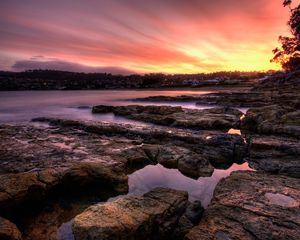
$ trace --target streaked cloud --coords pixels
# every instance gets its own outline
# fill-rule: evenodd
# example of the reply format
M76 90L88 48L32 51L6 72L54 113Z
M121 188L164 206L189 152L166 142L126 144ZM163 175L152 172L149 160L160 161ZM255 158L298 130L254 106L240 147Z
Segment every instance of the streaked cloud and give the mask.
M1 0L0 5L0 67L5 68L20 66L20 63L34 66L38 64L47 65L39 59L24 60L38 55L56 59L47 63L54 67L65 65L80 66L91 66L91 69L115 66L126 71L139 72L194 72L228 70L265 70L279 67L269 62L272 55L271 50L277 46L277 36L287 34L288 9L284 9L281 5L281 1L259 0L221 0L217 1L197 0L153 0L149 1L129 0L53 0L49 1L31 0L22 1L16 0Z
M98 67L94 67L81 64L77 63L64 61L56 59L46 59L40 57L40 56L38 57L34 57L28 60L20 60L16 61L12 67L13 70L18 71L23 71L33 69L41 69L46 70L53 69L63 71L79 72L92 73L108 73L126 75L132 74L136 73L132 71L127 69L113 66Z

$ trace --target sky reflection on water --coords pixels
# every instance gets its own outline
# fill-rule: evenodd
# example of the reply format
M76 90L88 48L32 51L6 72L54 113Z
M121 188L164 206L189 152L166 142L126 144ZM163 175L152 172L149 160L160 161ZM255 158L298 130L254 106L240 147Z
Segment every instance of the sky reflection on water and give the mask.
M145 193L156 187L165 187L180 190L187 191L189 194L189 200L191 201L200 200L205 208L207 207L212 197L214 189L219 181L223 178L229 176L231 172L241 170L251 170L251 169L246 162L240 165L234 163L231 167L225 170L215 169L211 177L201 177L197 180L184 176L179 170L175 169L168 169L159 164L155 165L149 165L140 170L137 171L130 175L129 176L129 194L138 195Z

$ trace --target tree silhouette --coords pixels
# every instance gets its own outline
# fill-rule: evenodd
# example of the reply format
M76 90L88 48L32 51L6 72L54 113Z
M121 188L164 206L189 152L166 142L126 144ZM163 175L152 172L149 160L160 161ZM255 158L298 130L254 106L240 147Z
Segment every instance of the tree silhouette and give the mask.
M300 3L296 8L291 8L292 0L284 0L283 5L284 7L288 6L290 9L291 15L290 19L288 23L292 37L288 37L282 36L279 37L279 41L282 47L273 49L274 56L271 61L280 63L285 70L291 71L300 70Z

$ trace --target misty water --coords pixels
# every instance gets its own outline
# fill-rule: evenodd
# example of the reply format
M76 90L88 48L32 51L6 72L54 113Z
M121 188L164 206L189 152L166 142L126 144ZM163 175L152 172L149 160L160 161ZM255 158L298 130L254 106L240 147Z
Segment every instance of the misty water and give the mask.
M7 122L11 123L16 122L24 122L29 121L33 118L38 117L53 117L86 120L98 120L112 122L117 122L121 123L125 121L128 123L137 123L137 122L126 120L115 116L111 114L97 114L93 115L90 108L95 105L128 105L132 104L147 105L161 105L182 106L188 108L207 108L207 106L196 106L195 102L178 102L174 103L158 102L144 102L130 101L133 99L138 98L142 98L150 96L161 96L196 95L209 93L208 91L176 90L161 90L157 91L131 90L94 90L92 91L22 91L0 92L0 122Z

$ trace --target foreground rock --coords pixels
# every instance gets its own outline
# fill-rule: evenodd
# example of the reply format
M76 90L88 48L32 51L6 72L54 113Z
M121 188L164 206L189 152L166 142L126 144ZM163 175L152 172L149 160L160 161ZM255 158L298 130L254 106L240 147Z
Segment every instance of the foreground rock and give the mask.
M46 199L48 194L57 195L91 191L96 186L99 191L110 189L116 194L127 192L127 174L130 170L150 164L160 163L169 167L177 167L186 175L196 178L200 176L211 176L214 166L230 164L242 160L245 149L245 145L240 137L216 132L198 132L159 128L151 129L144 127L136 127L113 124L93 123L54 119L47 119L54 126L49 128L38 128L30 126L16 126L4 125L0 127L0 201L1 211L9 211L9 209L29 203L37 203L42 202Z
M74 219L73 227L74 235L76 240L87 239L100 239L104 240L125 239L170 239L171 235L176 227L179 219L184 212L188 202L188 196L186 192L177 191L169 189L157 188L145 194L141 197L132 196L121 198L113 202L109 202L104 204L99 204L91 206L85 211Z
M104 201L110 197L127 193L128 189L128 179L127 174L146 165L160 163L171 168L178 168L183 174L195 178L202 176L211 176L215 167L228 167L234 162L238 162L242 160L245 154L245 144L240 136L214 131L195 131L164 127L151 128L143 126L136 126L104 123L98 122L85 122L69 120L41 118L37 120L49 123L48 127L40 123L36 126L0 125L0 215L19 225L22 219L30 219L26 222L21 224L24 239L36 240L45 239L55 239L57 230L63 219L70 220L76 212L68 208L70 199L81 199L86 202L95 202ZM180 224L183 233L192 224L183 217ZM49 202L62 201L68 203L66 207L53 207ZM86 201L90 195L91 199Z
M300 178L300 144L299 139L288 137L279 136L271 135L262 135L252 134L248 135L249 151L248 155L247 160L252 168L262 171L267 172L274 174L280 174Z
M93 113L105 113L112 112L117 115L136 120L153 123L161 125L177 127L182 127L192 129L201 129L228 130L231 128L237 128L239 124L240 118L243 114L243 113L235 109L227 108L214 108L201 110L193 109L187 109L179 107L161 106L142 106L138 105L124 106L108 106L100 105L93 107Z
M262 134L273 134L290 136L300 138L300 110L296 109L292 107L279 105L272 105L265 107L259 108L255 108L248 110L246 114L244 119L242 120L241 127L243 130L247 130L255 132Z
M229 177L221 181L216 187L213 199L211 204L205 212L200 224L192 229L185 237L186 240L207 239L241 239L246 240L259 239L263 240L274 239L299 239L300 231L300 184L299 179L276 175L270 175L254 172L235 172Z
M22 240L22 236L20 232L16 226L16 225L11 222L8 220L1 217L0 218L0 239L3 240Z

